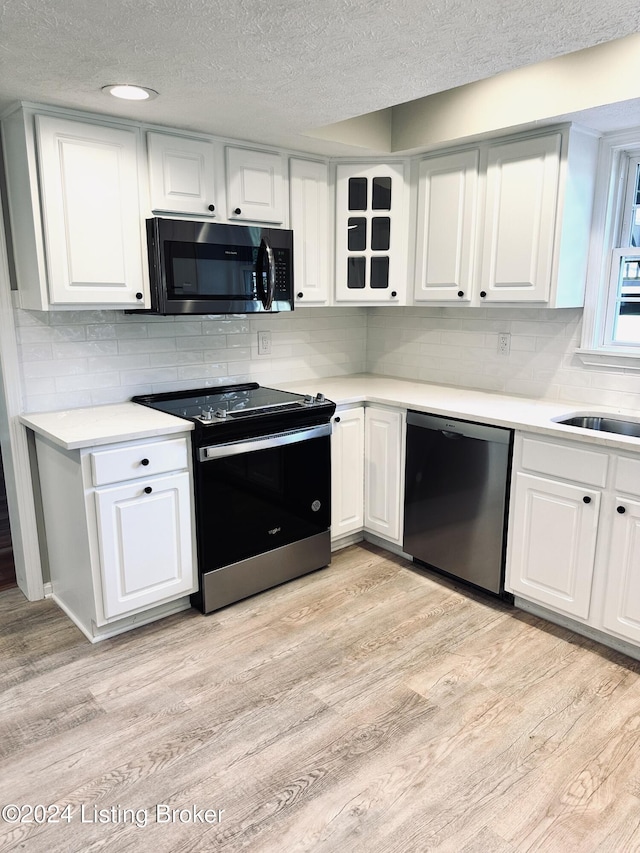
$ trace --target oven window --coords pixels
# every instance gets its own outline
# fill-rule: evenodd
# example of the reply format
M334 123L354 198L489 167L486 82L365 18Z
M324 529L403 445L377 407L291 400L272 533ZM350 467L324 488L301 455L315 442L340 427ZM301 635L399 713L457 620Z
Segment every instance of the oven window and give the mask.
M188 242L164 241L167 283L167 294L169 299L252 300L257 299L256 263L259 247L249 246L233 246Z
M198 543L200 568L204 572L228 565L314 535L328 529L330 525L330 436L321 436L304 441L198 463L196 474Z

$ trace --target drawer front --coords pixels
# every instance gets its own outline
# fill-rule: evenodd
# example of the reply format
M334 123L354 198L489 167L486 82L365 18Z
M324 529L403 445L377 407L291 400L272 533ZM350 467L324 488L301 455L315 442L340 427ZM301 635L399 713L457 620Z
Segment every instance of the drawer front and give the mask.
M624 457L617 458L617 463L614 487L616 491L620 491L634 495L640 495L640 458Z
M187 468L188 462L188 446L185 438L142 443L124 447L98 451L90 454L93 485L99 486Z
M578 447L571 447L525 438L522 442L522 450L521 463L524 469L558 478L566 479L603 488L606 484L608 455Z

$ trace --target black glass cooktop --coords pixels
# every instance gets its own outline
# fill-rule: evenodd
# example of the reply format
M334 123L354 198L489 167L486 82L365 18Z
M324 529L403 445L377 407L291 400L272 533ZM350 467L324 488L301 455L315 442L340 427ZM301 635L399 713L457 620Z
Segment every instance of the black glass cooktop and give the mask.
M262 386L256 383L249 383L240 385L226 386L215 389L209 388L167 393L133 396L132 401L148 406L173 415L190 419L204 425L226 422L231 420L305 410L322 408L329 404L322 395L302 395Z

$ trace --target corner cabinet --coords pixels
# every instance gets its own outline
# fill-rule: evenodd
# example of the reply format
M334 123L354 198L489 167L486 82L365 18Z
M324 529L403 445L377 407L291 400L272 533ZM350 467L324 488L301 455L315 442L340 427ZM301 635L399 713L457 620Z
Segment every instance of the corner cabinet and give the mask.
M219 215L220 203L217 196L216 168L214 143L204 139L191 138L156 132L147 132L147 142L150 200L151 208L154 213L180 213L214 218Z
M22 307L40 310L86 304L92 307L124 308L149 307L143 259L146 253L138 191L141 150L140 133L138 128L75 120L19 109L6 118L3 124L3 140L7 165L8 204L14 240L16 269Z
M407 195L405 184L405 165L401 164L338 165L336 172L336 302L378 305L405 304L408 248L408 225L406 213Z
M100 640L189 606L188 595L197 589L190 469L189 439L186 435L67 451L39 435L35 437L53 598L91 641Z
M373 405L340 408L333 417L332 451L332 540L335 544L342 537L359 532L370 533L396 545L402 545L402 515L404 483L405 437L406 411Z
M552 133L534 134L492 143L443 156L425 158L419 165L416 277L414 287L414 301L454 302L471 305L532 302L554 307L578 307L583 305L599 138L573 127L564 127Z

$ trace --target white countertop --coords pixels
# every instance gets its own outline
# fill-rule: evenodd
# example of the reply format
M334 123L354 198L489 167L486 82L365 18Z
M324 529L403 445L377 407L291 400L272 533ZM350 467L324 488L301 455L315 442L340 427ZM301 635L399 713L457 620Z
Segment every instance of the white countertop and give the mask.
M343 377L332 377L324 379L313 379L277 385L293 392L314 394L320 392L340 406L368 402L459 418L566 439L583 441L603 447L640 451L640 438L566 426L555 423L554 418L585 414L600 414L640 422L640 403L637 411L618 409L607 406L586 406L564 401L538 400L526 398L367 374L359 374Z
M559 425L552 419L577 414L600 414L640 421L640 409L632 411L604 406L581 406L565 401L539 400L367 374L283 383L273 383L276 387L303 394L320 392L340 406L369 402L464 419L561 438L586 442L602 447L640 451L640 438ZM134 403L126 403L21 415L22 423L67 450L192 430L194 425L189 421Z
M125 403L21 415L21 422L39 434L67 450L189 431L195 426L189 421L131 402Z

